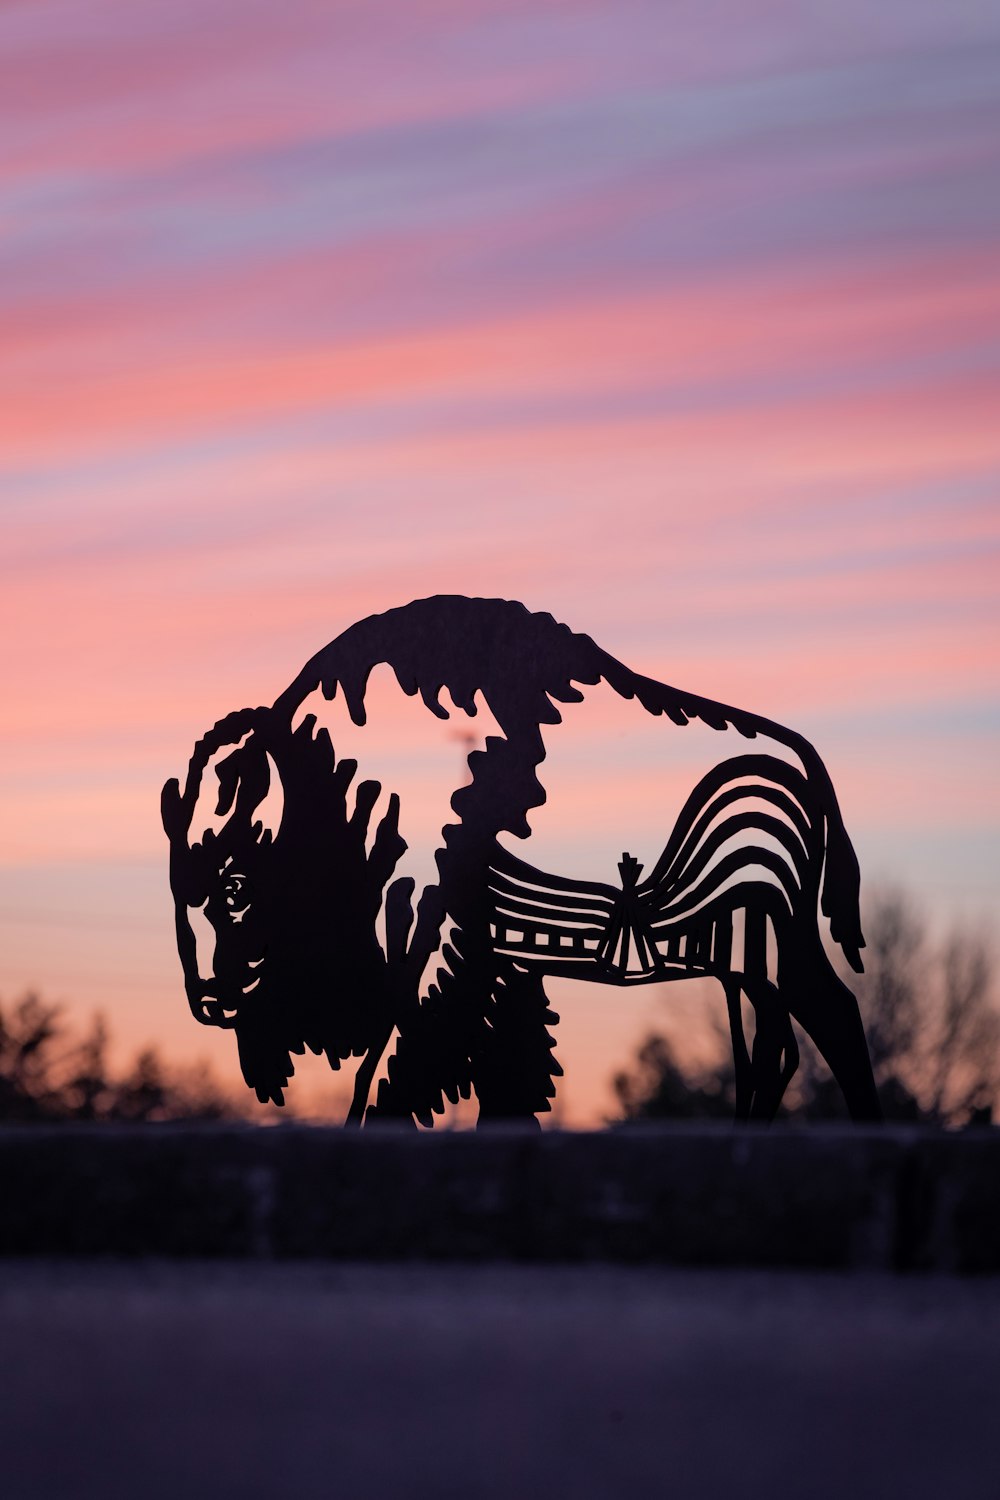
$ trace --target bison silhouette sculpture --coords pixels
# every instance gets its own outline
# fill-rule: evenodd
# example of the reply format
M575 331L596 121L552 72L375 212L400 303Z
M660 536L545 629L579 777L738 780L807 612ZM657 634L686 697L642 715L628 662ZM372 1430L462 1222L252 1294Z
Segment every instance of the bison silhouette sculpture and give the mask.
M476 1096L480 1122L533 1119L551 1107L558 1075L545 978L562 975L622 988L696 977L718 980L728 1009L735 1065L737 1119L772 1120L798 1062L793 1017L826 1059L855 1120L880 1117L858 1003L833 968L821 940L820 910L852 968L860 972L859 869L828 773L810 742L774 722L636 674L582 635L515 602L447 596L418 601L356 623L315 655L271 707L244 709L222 718L195 746L184 785L170 779L161 794L178 944L190 1010L199 1023L235 1031L243 1077L260 1100L281 1104L298 1054L324 1054L333 1069L359 1058L348 1122L390 1121L431 1125L450 1103ZM694 721L753 740L765 736L792 756L745 752L725 759L694 785L648 874L630 853L595 880L535 867L506 848L501 836L530 841L529 813L546 801L543 727L559 723L599 683L675 727ZM400 797L378 780L363 779L307 704L341 695L354 725L365 725L367 684L375 667L389 667L401 691L445 719L442 691L467 715L485 703L499 731L468 755L468 781L455 790L434 858L437 874L421 891L397 871L407 846L399 831Z

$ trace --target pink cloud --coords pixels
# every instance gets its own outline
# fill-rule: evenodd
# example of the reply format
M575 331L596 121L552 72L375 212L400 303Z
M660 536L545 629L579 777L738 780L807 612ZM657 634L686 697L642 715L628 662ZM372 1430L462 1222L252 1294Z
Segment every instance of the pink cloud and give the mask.
M1000 281L985 256L964 256L949 264L917 262L906 271L744 278L689 288L583 300L514 317L484 317L456 326L318 344L226 339L217 331L191 345L172 338L177 319L196 317L205 288L186 306L186 293L157 305L152 316L164 333L153 339L133 308L116 334L114 304L95 307L105 331L96 345L72 319L62 332L57 319L24 332L20 359L9 359L0 380L11 459L22 464L68 460L81 454L336 411L367 410L376 418L381 404L414 400L460 403L445 442L450 461L508 443L502 403L570 402L565 418L536 419L518 441L530 449L566 444L568 427L582 446L612 436L624 451L651 440L676 450L695 449L694 474L720 452L741 453L751 482L756 448L770 473L795 464L801 481L822 474L844 480L859 469L909 471L995 461L995 379L990 375L933 375L933 363L912 391L902 375L882 391L797 395L795 378L887 360L939 359L1000 314ZM397 241L381 264L358 250L344 254L343 294L353 286L369 295L408 246ZM235 277L231 293L264 302L290 270L285 264ZM663 415L614 415L614 400L640 389L663 392ZM480 433L468 404L499 403L500 431ZM300 274L336 278L336 265L317 260L299 267ZM771 376L787 382L770 397L752 394ZM695 400L693 409L670 410L670 392ZM443 440L432 435L419 444L432 462ZM573 417L571 403L589 402L585 416Z
M58 41L66 27L55 13L47 28L41 16L35 37L7 47L0 78L9 138L6 170L14 180L46 173L145 173L182 168L203 159L292 146L400 124L471 118L546 97L588 71L571 59L525 53L501 67L495 55L467 52L462 67L450 65L442 47L434 51L435 33L457 38L469 10L424 0L409 25L396 7L372 5L366 26L339 6L301 8L281 15L267 7L236 7L207 24L202 10L164 26L165 8L139 19L131 6L104 7L91 34Z

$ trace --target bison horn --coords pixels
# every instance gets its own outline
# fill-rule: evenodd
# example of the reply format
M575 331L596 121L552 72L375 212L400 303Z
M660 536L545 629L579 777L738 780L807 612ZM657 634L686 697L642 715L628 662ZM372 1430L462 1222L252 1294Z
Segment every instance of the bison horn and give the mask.
M165 833L171 841L185 833L183 814L183 808L178 779L172 778L165 783L161 793L161 818Z

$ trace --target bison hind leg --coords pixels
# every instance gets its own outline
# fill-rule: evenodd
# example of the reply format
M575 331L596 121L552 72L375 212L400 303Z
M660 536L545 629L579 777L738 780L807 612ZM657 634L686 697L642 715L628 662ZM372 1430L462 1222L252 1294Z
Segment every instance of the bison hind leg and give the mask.
M753 1075L752 1064L743 1028L741 1004L742 987L739 976L729 975L723 982L730 1028L733 1056L735 1091L735 1119L740 1122L745 1122L749 1119L753 1096Z
M799 1052L789 1012L776 986L767 980L731 975L725 984L733 1041L737 1104L736 1119L769 1123L775 1118L789 1083L799 1065ZM747 996L755 1014L755 1032L752 1048L748 1053L742 1027L739 998L741 989Z
M779 966L779 979L783 992L789 996L791 1012L821 1053L842 1093L851 1118L857 1122L876 1122L883 1118L866 1038L856 997L834 970L818 938L789 954Z

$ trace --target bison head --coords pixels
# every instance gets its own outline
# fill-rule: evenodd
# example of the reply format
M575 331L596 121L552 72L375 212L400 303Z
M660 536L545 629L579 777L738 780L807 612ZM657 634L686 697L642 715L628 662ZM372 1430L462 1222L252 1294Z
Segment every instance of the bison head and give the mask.
M348 793L357 769L354 761L336 762L329 736L311 716L295 729L265 708L229 715L196 745L183 792L175 779L166 783L162 796L162 820L170 842L170 875L178 943L189 1007L200 1023L236 1030L244 1076L261 1099L283 1103L283 1090L293 1070L290 1053L324 1052L335 1068L345 1056L366 1052L373 1034L384 1026L389 994L384 954L376 936L376 922L387 881L406 847L398 832L398 800L393 795L369 846L369 824L381 788L378 782L360 782L349 808ZM212 790L210 826L204 826L205 790ZM200 922L209 942L199 945L195 923Z

